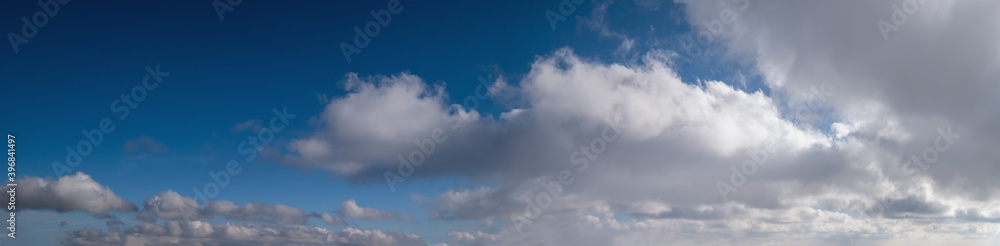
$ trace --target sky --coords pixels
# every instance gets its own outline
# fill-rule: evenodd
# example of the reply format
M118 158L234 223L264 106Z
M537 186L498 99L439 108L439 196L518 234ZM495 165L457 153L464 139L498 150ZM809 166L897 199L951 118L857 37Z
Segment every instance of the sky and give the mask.
M1000 243L1000 133L1000 15L1000 2L985 0L769 1L747 0L564 0L482 2L419 0L338 1L41 1L5 1L0 8L0 27L8 41L0 51L2 78L0 127L8 133L8 170L16 179L6 182L7 198L15 202L16 233L0 238L0 245L798 245L995 245Z

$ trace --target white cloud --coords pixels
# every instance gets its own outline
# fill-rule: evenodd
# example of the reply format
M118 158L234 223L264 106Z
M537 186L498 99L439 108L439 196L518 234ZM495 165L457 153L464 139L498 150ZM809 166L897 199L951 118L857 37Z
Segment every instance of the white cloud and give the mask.
M129 212L139 210L136 205L121 198L109 188L98 183L85 173L77 172L76 174L64 176L56 180L31 176L26 176L15 183L19 185L7 187L16 189L17 205L27 208L50 209L60 212L75 211L84 211L94 213L113 211Z
M312 137L296 140L288 145L288 150L295 154L284 157L285 163L309 167L317 167L351 176L366 171L369 165L392 165L398 162L395 156L406 152L413 148L413 139L430 137L430 129L445 126L446 107L442 105L444 98L441 87L429 87L417 76L405 72L397 76L366 78L361 78L354 74L347 75L344 82L351 93L344 97L332 100L320 116L324 129Z

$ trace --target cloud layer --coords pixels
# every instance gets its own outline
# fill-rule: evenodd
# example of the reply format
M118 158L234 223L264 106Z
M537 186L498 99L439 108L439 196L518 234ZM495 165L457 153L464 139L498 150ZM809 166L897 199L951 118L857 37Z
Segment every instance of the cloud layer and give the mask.
M336 231L311 225L309 218L316 218L326 224L334 226L346 225L342 218L326 213L307 212L301 209L281 204L264 204L257 202L250 202L241 207L232 201L220 200L207 201L203 207L192 198L181 195L171 190L166 190L144 200L142 210L118 197L83 173L79 173L55 180L27 177L19 182L19 203L29 208L55 210L60 212L73 211L93 212L96 219L107 219L107 231L88 227L72 231L60 241L66 245L316 245L428 245L418 236L405 234L401 232L384 232L378 229L364 230L348 227ZM344 217L360 219L414 221L411 215L358 206L353 198L341 204L345 207L338 212ZM137 212L136 219L145 223L130 226L105 211ZM205 221L218 217L225 219L226 223L216 223ZM73 192L87 198L66 195ZM158 225L157 219L164 221Z
M152 224L146 224L130 227L120 232L107 233L97 229L86 228L72 232L62 243L69 245L367 245L376 246L407 245L427 245L420 237L396 232L384 232L378 229L368 230L362 230L351 228L344 228L340 230L329 230L318 227L275 225L236 224L230 223L213 223L198 221L169 221L162 225Z

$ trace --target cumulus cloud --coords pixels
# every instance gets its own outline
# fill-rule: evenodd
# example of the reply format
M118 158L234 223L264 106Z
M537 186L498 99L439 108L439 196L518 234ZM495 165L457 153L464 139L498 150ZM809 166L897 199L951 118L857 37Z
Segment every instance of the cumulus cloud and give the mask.
M586 175L589 181L566 187L567 193L591 196L583 199L607 199L629 202L663 198L680 205L722 202L717 191L716 180L728 180L731 165L738 165L750 156L748 152L768 143L770 139L780 139L775 147L785 151L770 157L769 165L804 170L809 168L796 164L803 159L826 155L836 157L827 138L817 130L800 128L784 118L773 100L760 92L747 93L717 81L707 81L703 87L685 83L667 66L668 62L656 54L647 56L645 65L632 67L587 61L565 49L538 60L520 84L523 97L530 102L531 108L513 110L499 122L486 117L470 119L467 127L450 132L447 142L441 143L416 173L419 177L454 173L470 175L502 183L501 187L468 191L454 191L443 194L437 199L435 218L481 218L493 215L503 216L517 209L524 199L543 187L536 184L551 180L562 171ZM757 192L742 191L736 196L750 200L759 206L779 206L778 196L762 186ZM774 184L800 178L799 173L772 172L767 182ZM821 178L805 181L820 183L835 175L850 175L848 167L837 167L834 172L814 173ZM619 168L601 167L586 149L597 146L609 150L600 154L599 161ZM628 123L628 129L608 129L609 118ZM365 163L367 169L384 170L385 164ZM614 143L606 143L590 146L597 138ZM399 155L390 151L382 153L388 156ZM378 172L368 172L369 176L380 176ZM432 124L423 131L432 132ZM348 103L342 100L330 104ZM398 140L402 145L410 140Z
M109 188L98 183L85 173L77 172L76 174L64 176L57 179L44 178L28 176L17 181L18 186L8 186L16 189L17 205L27 208L42 209L51 209L59 212L78 211L84 211L94 213L98 213L111 211L130 212L139 210L136 205L121 198Z
M415 219L410 215L401 213L393 212L372 208L358 206L354 199L350 199L341 203L342 209L337 211L342 216L348 218L375 220L389 220L408 221L412 221Z
M650 55L646 66L629 67L588 62L574 55L571 50L562 50L533 63L531 71L521 83L524 96L531 104L531 108L511 110L500 123L488 117L466 118L465 126L451 131L449 124L410 124L413 134L393 139L377 138L393 146L405 146L401 150L390 148L367 148L390 160L383 162L354 162L357 170L346 172L337 171L337 160L347 157L333 156L312 164L348 177L371 175L363 178L380 177L383 170L395 170L400 161L397 157L408 158L407 154L421 147L413 141L428 137L435 128L449 129L446 142L436 145L433 152L415 172L419 175L467 174L494 180L525 180L560 171L569 165L572 150L601 135L608 118L619 118L633 126L621 135L631 142L653 144L663 147L683 143L700 152L695 154L730 157L744 150L761 145L769 138L784 138L788 148L805 149L825 141L824 136L816 131L796 128L792 123L782 119L777 107L762 93L745 93L719 82L707 82L705 88L683 83L661 58ZM330 113L340 108L362 107L366 105L348 99L363 95L387 95L401 89L392 87L363 86L379 92L358 92L332 102L323 115L342 114L347 112ZM318 132L314 137L297 141L316 143L308 145L316 152L338 150L344 147L332 143L343 142L349 139ZM379 103L385 104L395 100L420 100L422 94L413 88L409 94L380 98ZM351 128L356 132L379 132L375 125L355 124L334 124L328 124L341 129ZM368 114L400 118L384 121L399 122L412 117L369 109ZM448 107L438 100L416 104L435 109L444 109ZM427 110L436 119L441 118L443 111ZM654 162L651 155L645 152L641 162ZM291 144L292 152L300 150L303 145ZM462 111L472 115L479 115L474 111Z
M401 153L413 147L413 139L430 137L430 129L444 125L443 115L448 115L447 110L442 104L444 100L443 87L426 85L419 77L406 73L395 76L381 76L361 79L357 74L347 74L344 84L351 93L344 97L335 99L328 104L322 114L318 116L324 128L319 134L308 138L296 140L288 145L288 150L294 154L282 157L283 162L297 166L322 168L350 177L355 177L366 171L371 171L370 165L387 165L399 161L393 156L385 153Z

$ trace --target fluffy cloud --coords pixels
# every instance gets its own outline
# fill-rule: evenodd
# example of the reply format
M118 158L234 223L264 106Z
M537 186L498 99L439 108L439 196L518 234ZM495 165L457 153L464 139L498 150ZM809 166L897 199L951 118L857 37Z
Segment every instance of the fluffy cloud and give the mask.
M296 140L288 145L288 150L296 155L284 156L283 161L291 165L320 168L336 172L348 177L355 177L371 170L369 165L390 165L398 161L394 156L386 153L402 153L413 147L413 139L429 137L430 129L441 126L445 123L441 115L447 115L446 108L442 105L444 98L443 87L430 87L415 75L404 73L397 76L386 77L362 78L350 73L345 80L348 90L353 92L347 96L332 101L318 118L324 128L316 135L308 138Z
M715 181L729 179L731 167L751 158L750 152L772 141L782 152L769 155L768 168L807 171L801 160L822 156L839 158L828 138L816 130L799 128L783 117L773 101L762 93L746 93L719 82L709 81L703 87L684 83L667 66L663 56L653 53L647 56L646 65L635 67L602 64L581 59L567 49L534 62L531 72L520 83L523 97L531 103L531 108L512 110L501 123L486 118L470 121L467 130L454 131L448 139L460 139L460 144L443 143L416 173L433 176L435 172L461 172L502 183L501 187L451 191L439 196L435 203L437 218L481 218L493 215L504 216L524 207L522 197L533 196L564 170L588 180L565 186L567 196L576 196L583 201L608 199L625 203L662 199L681 206L722 202ZM733 196L747 200L759 206L780 206L779 196L762 186L756 191L741 191ZM754 178L761 186L773 185L801 178L801 173L769 171L770 179ZM810 173L819 179L801 181L821 183L834 176L851 175L849 167L835 167L834 172ZM608 132L607 121L627 122L628 128ZM608 149L592 158L588 150L595 147ZM796 191L805 194L811 190ZM762 166L759 175L765 173Z
M52 179L29 176L17 181L16 192L17 205L27 208L50 209L60 212L75 211L84 211L94 213L113 211L129 212L139 210L136 205L123 199L117 195L109 188L98 183L85 173L77 172L76 174L64 176L54 180ZM7 188L16 188L12 186Z
M350 199L341 203L342 209L338 211L340 215L347 218L351 218L373 220L390 220L409 221L413 221L414 219L411 215L393 212L373 208L359 207L354 199Z
M717 82L708 82L704 88L683 83L657 53L647 56L647 66L629 67L588 62L576 56L568 49L534 62L532 70L521 83L522 97L530 102L531 108L511 110L499 121L470 110L444 111L450 107L437 98L428 99L426 95L436 95L432 90L412 83L419 80L408 74L362 82L361 90L332 101L322 115L327 127L311 137L296 141L288 147L293 154L282 157L287 164L316 166L353 179L382 179L385 171L397 171L402 158L422 161L415 172L418 176L467 175L495 181L526 181L569 168L572 152L596 137L618 134L602 133L608 117L634 124L615 145L633 144L644 149L635 151L642 157L628 159L624 154L618 157L623 162L655 168L685 168L678 165L660 165L687 157L692 161L700 155L728 158L760 145L770 138L785 138L783 147L795 150L810 148L825 141L825 137L815 131L799 129L783 118L771 99L761 93L746 93ZM376 124L344 124L339 122L357 119L348 114L365 107L366 122L409 122L414 117L433 117L405 126L406 133L381 133L395 128ZM359 153L370 153L372 157L350 160L350 155L317 155L316 161L307 161L309 153L330 153L373 142L385 147L369 146ZM390 109L416 105L425 108L420 116L396 113ZM426 144L426 140L437 130L446 131L444 143ZM427 153L425 160L411 158L416 151ZM677 151L650 152L655 148L673 148ZM338 132L367 133L349 137ZM350 171L343 171L344 163L352 163ZM453 118L462 118L461 122L447 122ZM394 108L382 104L397 104ZM374 114L385 118L376 120ZM370 102L381 106L369 106Z
M351 228L344 228L340 230L328 230L323 228L291 225L264 225L202 222L203 221L169 221L162 225L148 223L124 229L122 232L104 232L98 229L86 228L69 233L68 237L63 239L63 245L346 245L369 245L374 246L387 245L427 245L419 236L404 234L400 232L384 232L378 229L366 230Z

